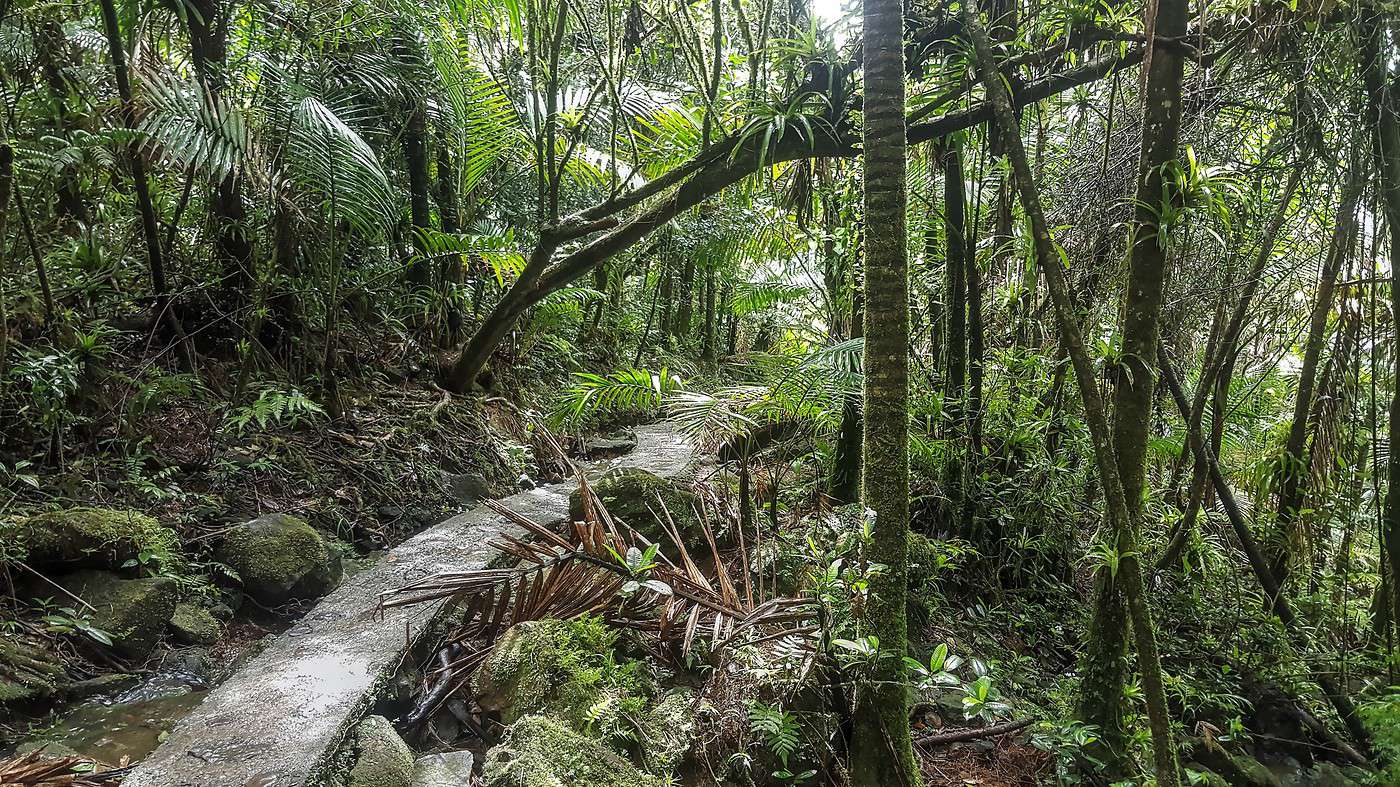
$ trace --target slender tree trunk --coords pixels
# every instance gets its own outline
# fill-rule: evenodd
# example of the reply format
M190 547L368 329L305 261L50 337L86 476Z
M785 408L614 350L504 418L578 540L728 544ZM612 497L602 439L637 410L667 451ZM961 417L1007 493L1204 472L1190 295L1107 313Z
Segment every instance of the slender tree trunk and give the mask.
M902 0L866 0L864 7L864 222L879 231L865 232L864 302L865 306L865 395L862 496L875 518L868 558L887 567L872 579L865 615L866 633L879 638L879 658L872 667L871 681L857 689L850 760L852 783L858 787L898 787L921 783L910 737L904 658L907 646L907 556L909 499L908 428L908 360L909 318L906 243L906 146Z
M1127 367L1118 372L1114 396L1113 449L1128 515L1115 536L1119 556L1136 549L1145 485L1146 452L1154 399L1154 360L1160 332L1161 313L1170 274L1168 246L1173 228L1161 225L1162 201L1178 199L1168 191L1173 175L1165 169L1176 165L1181 113L1181 87L1184 63L1179 50L1156 45L1150 47L1144 67L1143 131L1122 331L1122 349ZM1127 673L1127 632L1120 605L1122 572L1100 570L1082 686L1081 715L1106 729L1120 730ZM1178 39L1186 33L1188 8L1185 0L1158 0L1147 5L1144 27L1151 34ZM1178 777L1168 723L1154 719L1154 745L1159 773L1170 768L1173 781ZM1125 739L1104 738L1120 757ZM1127 594L1142 594L1140 587Z
M1281 587L1286 587L1291 570L1292 556L1301 537L1296 530L1306 491L1304 481L1307 475L1305 456L1310 412L1326 335L1328 319L1333 307L1335 283L1356 228L1356 214L1361 190L1366 179L1363 175L1365 169L1357 156L1353 155L1346 184L1343 188L1330 244L1324 259L1311 315L1292 418L1277 481L1278 499L1277 529L1278 541L1273 557L1273 572Z
M436 188L433 195L437 204L442 232L449 234L455 234L461 231L461 218L459 213L456 171L445 134L439 133L435 141L436 167ZM448 295L444 317L447 330L447 343L454 344L460 340L463 318L460 295L456 290L464 283L465 263L463 256L452 255L442 261L440 275L444 290Z
M1255 538L1239 506L1214 457L1199 439L1192 440L1188 435L1194 455L1207 465L1209 477L1253 572L1268 598L1274 599L1273 609L1298 650L1305 651L1310 642L1310 631L1298 620L1273 573L1265 554ZM1330 664L1324 664L1312 673L1314 679L1339 715L1356 742L1364 749L1369 745L1369 734L1357 713L1354 704L1332 676ZM1189 412L1187 401L1164 349L1158 348L1158 361L1162 376L1181 414L1185 417Z
M59 133L64 139L68 139L77 126L68 108L68 101L71 91L67 80L63 73L64 69L72 66L71 48L60 21L52 17L46 17L35 24L34 37L39 65L54 103L54 113ZM65 167L55 188L59 211L71 217L79 223L86 224L90 222L89 212L82 196L77 173Z
M712 265L706 269L705 275L704 302L704 330L702 342L702 360L708 363L713 363L716 357L716 302L717 292L716 271Z
M0 143L0 282L8 276L9 263L4 254L7 237L6 231L7 227L9 199L13 181L13 150L8 144ZM9 343L9 332L8 315L3 292L0 292L0 390L5 384Z
M944 232L946 248L947 302L947 325L946 338L947 376L944 386L944 402L952 432L945 468L945 493L948 500L947 515L949 521L961 514L964 491L962 439L966 434L966 405L964 401L967 372L967 264L965 208L966 202L961 143L955 138L950 138L942 154L944 197ZM966 523L956 523L954 529L961 533Z
M1390 51L1385 33L1387 19L1378 8L1368 5L1361 9L1362 67L1369 98L1375 160L1378 171L1381 202L1390 236L1387 254L1393 265L1400 259L1400 96L1381 53ZM1378 606L1387 611L1385 616L1392 628L1400 621L1400 584L1395 581L1397 569L1400 565L1400 452L1393 448L1400 445L1400 319L1392 319L1391 354L1391 378L1397 381L1393 388L1388 415L1388 445L1392 447L1386 465L1387 486L1381 517L1381 538L1391 581L1382 584ZM1400 316L1400 281L1392 281L1389 289L1391 314Z
M244 300L251 291L255 276L252 268L254 247L246 226L247 217L243 201L242 179L236 169L217 182L209 201L210 218L215 226L215 252L227 283L238 300ZM193 0L187 19L193 67L212 106L222 108L227 79L227 55L228 15L224 0Z
M860 499L863 424L862 415L862 398L860 392L849 392L843 400L841 421L834 451L833 470L829 493L835 503L840 504L852 503ZM864 310L862 293L855 291L852 298L851 339L864 336Z
M430 286L433 278L430 261L422 253L423 247L419 236L420 232L431 228L430 193L427 116L426 108L421 101L415 100L404 129L403 146L409 186L411 230L414 250L418 253L408 271L408 281L417 287Z
M1099 478L1104 490L1110 521L1117 540L1118 562L1117 576L1128 606L1149 714L1156 776L1159 787L1177 787L1180 783L1152 617L1144 596L1136 535L1138 529L1126 497L1102 396L1096 385L1097 376L1082 336L1063 271L1040 205L1040 198L1025 150L1016 128L1010 96L1000 76L990 43L969 5L964 7L962 17L975 49L978 72L988 94L1026 214L1030 219L1037 262L1049 286L1059 331L1074 369L1093 445ZM1179 91L1179 69L1176 81Z
M696 285L696 265L693 259L687 259L680 273L678 284L678 294L679 302L674 317L675 323L672 327L672 335L681 338L687 338L692 328Z
M155 300L156 317L158 321L170 326L178 354L187 372L194 372L194 360L174 308L167 283L158 222L147 176L144 159L139 148L135 107L115 0L101 0L102 17L116 84L121 104L122 125L132 134L126 153L141 217L150 274Z

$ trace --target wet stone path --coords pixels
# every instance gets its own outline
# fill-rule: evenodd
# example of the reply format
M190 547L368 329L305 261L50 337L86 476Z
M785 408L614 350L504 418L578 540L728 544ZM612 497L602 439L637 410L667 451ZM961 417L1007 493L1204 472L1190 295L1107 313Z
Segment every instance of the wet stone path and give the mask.
M124 780L125 787L295 787L318 784L331 769L337 750L397 667L406 647L428 630L443 606L441 602L379 611L380 594L437 573L484 568L497 553L486 543L502 532L520 534L519 529L481 504L422 532L392 550L371 567L351 577L238 672L208 694L200 706L182 720L162 745ZM615 466L639 467L668 478L683 474L692 457L691 447L664 424L637 427L638 446L623 458L588 464L588 475L596 476ZM503 498L502 504L542 524L560 523L566 519L572 482L562 482Z

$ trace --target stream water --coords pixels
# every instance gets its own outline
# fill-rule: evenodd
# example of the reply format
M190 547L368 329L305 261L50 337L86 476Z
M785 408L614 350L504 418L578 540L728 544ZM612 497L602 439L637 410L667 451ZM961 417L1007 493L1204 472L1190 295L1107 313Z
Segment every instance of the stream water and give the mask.
M210 688L237 668L260 649L260 644L288 629L290 621L243 625L239 636L225 641L212 656L199 649L170 651L160 665L134 685L99 694L61 711L45 726L36 728L33 734L21 747L26 749L44 745L55 754L76 753L113 765L138 762L152 752L176 724L201 703Z

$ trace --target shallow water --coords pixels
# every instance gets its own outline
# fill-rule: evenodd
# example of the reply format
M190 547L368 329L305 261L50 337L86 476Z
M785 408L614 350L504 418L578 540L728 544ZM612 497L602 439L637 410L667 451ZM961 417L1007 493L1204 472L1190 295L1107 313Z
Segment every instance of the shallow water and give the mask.
M183 691L130 702L115 702L108 704L93 702L81 705L62 715L56 724L41 735L41 739L73 750L83 755L114 765L138 761L154 750L174 724L201 702L207 690L187 688Z

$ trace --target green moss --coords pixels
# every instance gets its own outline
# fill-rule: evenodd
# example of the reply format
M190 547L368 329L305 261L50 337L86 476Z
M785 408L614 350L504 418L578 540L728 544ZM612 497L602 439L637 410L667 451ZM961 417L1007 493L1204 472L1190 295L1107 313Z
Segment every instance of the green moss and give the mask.
M64 670L57 657L38 645L7 637L0 640L0 705L21 703L50 697L57 691L57 687L64 675Z
M64 578L62 584L69 591L93 607L90 623L110 636L116 650L122 655L136 659L146 658L160 641L174 612L177 588L174 580L167 577L139 579L122 579L108 572L88 570L74 573Z
M547 716L529 715L510 726L500 744L489 751L485 767L486 787L570 787L574 785L589 785L593 787L661 787L661 780L642 773L633 765L598 741L585 736L566 725Z
M499 714L506 725L531 713L544 713L562 720L581 731L612 737L625 737L630 726L625 719L634 718L644 709L651 690L640 661L619 661L615 656L617 634L596 618L586 617L573 620L540 620L518 624L504 634L475 676L479 704L489 711Z
M85 507L78 507L42 514L4 525L0 537L10 539L27 555L26 560L33 566L69 564L116 568L146 552L166 570L178 570L181 566L178 537L174 531L161 525L154 519L136 511Z
M690 751L695 741L698 715L714 712L714 706L706 700L698 700L693 692L677 689L668 692L647 710L639 727L639 747L642 761L648 770L658 773L670 773L676 770Z
M245 591L264 604L280 604L290 598L317 597L329 591L341 578L340 556L328 547L324 538L304 521L287 515L270 514L251 521L231 530L215 554L219 560L234 569L243 583Z
M184 644L206 646L214 644L220 637L222 630L221 624L204 608L189 603L182 603L176 605L170 621L170 629L176 640Z
M356 745L358 757L349 774L349 787L407 787L411 784L414 766L414 753L397 733L388 720L380 716L369 716L360 722L356 730Z

